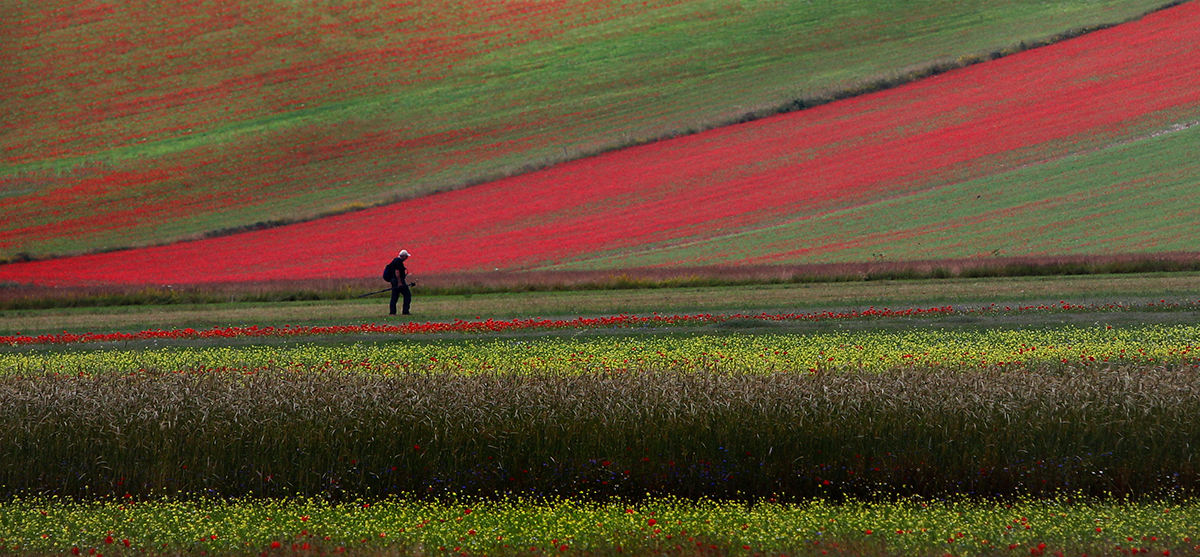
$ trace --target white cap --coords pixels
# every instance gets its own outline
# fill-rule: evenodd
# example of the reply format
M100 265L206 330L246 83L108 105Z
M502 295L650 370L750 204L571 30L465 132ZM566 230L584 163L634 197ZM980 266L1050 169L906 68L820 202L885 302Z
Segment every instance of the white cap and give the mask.
M398 255L400 257L406 257L410 256L409 252L406 250L401 250Z

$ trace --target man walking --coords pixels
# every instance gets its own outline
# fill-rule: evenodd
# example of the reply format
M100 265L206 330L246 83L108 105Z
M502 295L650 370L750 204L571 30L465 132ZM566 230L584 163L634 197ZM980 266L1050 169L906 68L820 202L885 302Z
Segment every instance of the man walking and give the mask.
M398 255L385 268L384 279L391 281L390 315L396 315L397 302L401 295L403 296L403 315L410 315L411 292L410 288L411 284L407 282L407 272L404 263L409 256L408 250L401 250Z

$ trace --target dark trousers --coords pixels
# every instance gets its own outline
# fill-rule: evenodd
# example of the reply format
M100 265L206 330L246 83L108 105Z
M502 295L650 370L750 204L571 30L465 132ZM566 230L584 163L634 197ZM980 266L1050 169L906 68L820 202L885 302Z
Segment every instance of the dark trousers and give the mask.
M402 305L403 314L410 314L411 294L410 288L407 283L402 283L393 280L391 292L390 306L389 307L391 315L396 315L397 303L401 295L403 296L403 307Z

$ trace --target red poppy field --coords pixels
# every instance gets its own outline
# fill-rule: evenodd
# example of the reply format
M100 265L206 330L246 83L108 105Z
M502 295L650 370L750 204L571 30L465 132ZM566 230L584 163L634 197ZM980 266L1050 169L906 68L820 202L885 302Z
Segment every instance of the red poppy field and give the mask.
M995 179L991 191L1022 188L1018 206L1053 198L1082 180L1040 183L1036 189L1004 177L1025 178L1018 170L1078 159L1119 166L1127 173L1099 186L1134 194L1156 187L1158 175L1177 167L1173 191L1189 188L1196 132L1189 127L1200 115L1200 90L1193 85L1200 72L1200 4L1187 3L1127 24L878 93L753 122L615 152L477 186L301 224L167 246L0 266L0 281L56 285L95 283L172 283L373 276L399 246L413 251L412 269L425 273L589 266L667 265L697 262L798 262L817 252L824 261L863 256L864 249L844 251L833 231L844 224L828 216L856 209L855 221L872 222L889 215L885 202L982 179ZM1191 234L1173 227L1159 240L1141 202L1124 206L1111 204L1100 217L1151 236L1132 246L1134 252L1190 249ZM1005 256L1106 250L1105 234L1121 236L1124 231L1099 224L1083 239L1049 229L1040 244L1006 246ZM895 253L956 226L965 214L936 211L929 226L865 245L873 253ZM927 253L937 257L972 257L994 251L984 240L962 240ZM810 237L772 238L773 231L823 223ZM1169 141L1154 165L1136 165L1138 151ZM1061 221L1097 218L1084 203L1054 216ZM907 220L909 214L930 218L919 204L890 219ZM720 246L708 252L688 251L689 246ZM1174 214L1185 221L1192 212L1186 205ZM1166 200L1187 203L1193 195ZM1012 209L1001 202L992 213Z
M904 3L870 2L872 26L855 7L748 10L717 0L618 2L596 1L525 4L508 2L474 3L469 10L452 3L359 4L321 8L262 2L213 1L145 10L103 2L18 4L2 23L3 72L14 95L0 106L2 161L0 165L0 257L10 260L168 242L223 230L302 219L458 186L603 149L721 123L796 99L820 98L827 91L945 57L971 54L1102 22L1120 21L1161 4L1147 0L1060 3L1050 14L1014 1L970 7L958 2L915 13ZM980 10L997 15L988 23L964 23L963 10Z

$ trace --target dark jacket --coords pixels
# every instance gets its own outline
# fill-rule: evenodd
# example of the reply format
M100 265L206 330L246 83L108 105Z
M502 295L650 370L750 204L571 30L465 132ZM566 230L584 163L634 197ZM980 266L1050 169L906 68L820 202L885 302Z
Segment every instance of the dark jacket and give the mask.
M406 283L407 272L402 259L396 256L386 267L391 271L386 278L391 281L395 285L398 283L402 285Z

